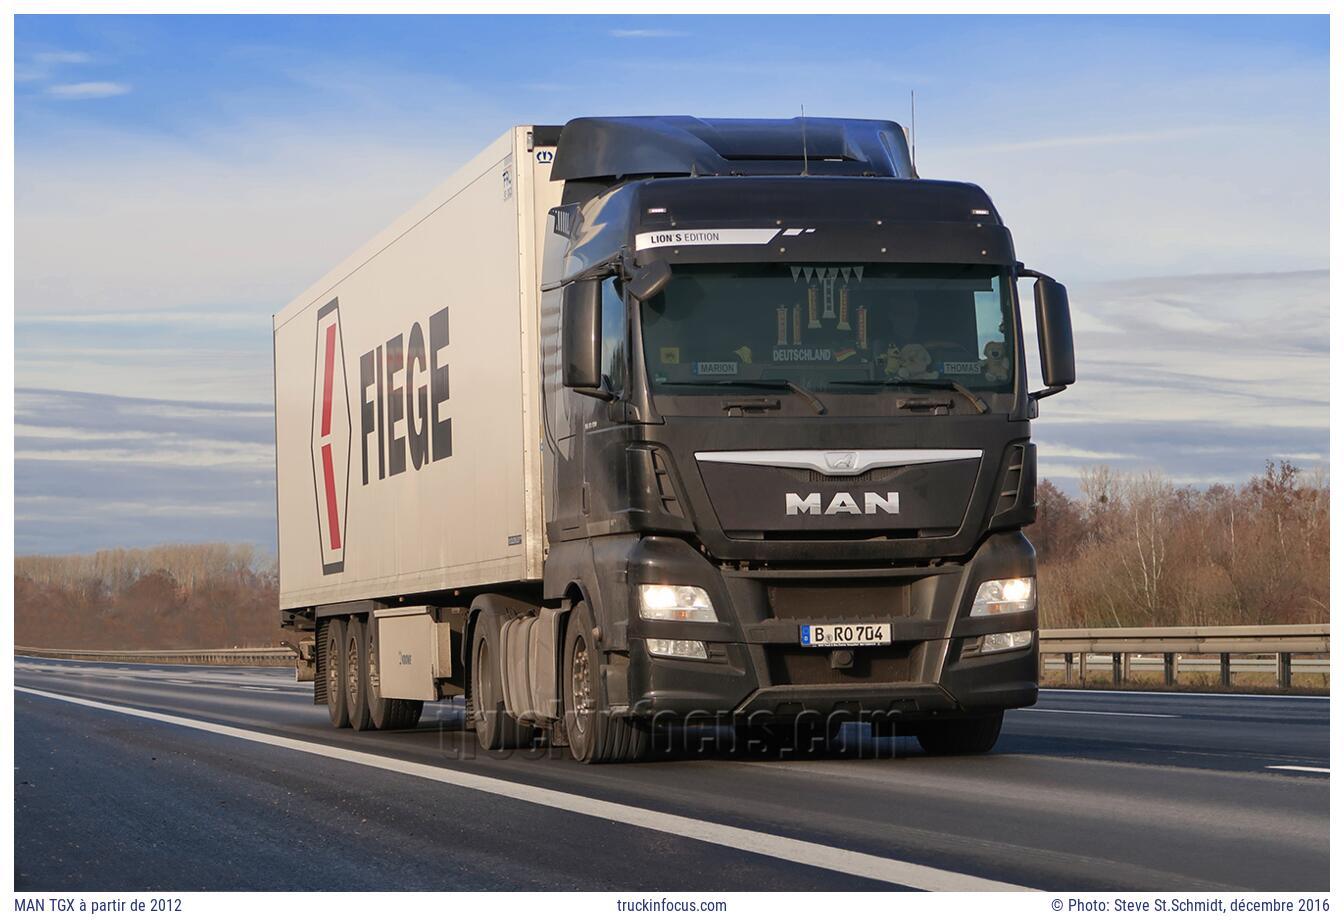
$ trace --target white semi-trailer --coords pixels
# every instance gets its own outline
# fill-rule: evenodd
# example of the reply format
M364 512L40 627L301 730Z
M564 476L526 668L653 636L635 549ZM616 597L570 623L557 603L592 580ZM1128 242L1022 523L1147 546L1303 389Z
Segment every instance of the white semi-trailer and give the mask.
M540 736L587 761L634 759L663 726L725 720L753 738L825 737L842 721L865 720L877 731L914 733L929 751L986 751L996 740L1003 710L1036 700L1034 553L1020 530L1034 518L1035 465L1029 429L1037 401L1074 381L1071 333L1063 286L1020 265L991 201L977 186L917 179L898 125L833 119L770 121L649 118L590 119L510 130L409 212L274 316L277 476L282 622L301 633L301 676L312 677L335 726L360 729L414 726L425 701L466 694L468 721L488 748L518 747ZM1015 278L1034 276L1045 391L1027 392Z

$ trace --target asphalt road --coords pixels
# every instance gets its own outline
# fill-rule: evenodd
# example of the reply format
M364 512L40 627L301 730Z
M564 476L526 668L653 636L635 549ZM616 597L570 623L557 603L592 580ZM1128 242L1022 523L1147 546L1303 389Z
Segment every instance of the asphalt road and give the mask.
M1009 713L995 754L977 757L929 758L909 739L871 740L859 726L848 726L839 748L823 756L770 757L732 752L712 743L633 765L588 767L555 750L488 755L462 727L460 705L429 705L419 729L392 733L336 731L288 669L203 668L15 659L15 886L17 890L521 890L831 890L1021 886L1052 890L1325 890L1329 888L1328 698L1045 691L1037 708Z

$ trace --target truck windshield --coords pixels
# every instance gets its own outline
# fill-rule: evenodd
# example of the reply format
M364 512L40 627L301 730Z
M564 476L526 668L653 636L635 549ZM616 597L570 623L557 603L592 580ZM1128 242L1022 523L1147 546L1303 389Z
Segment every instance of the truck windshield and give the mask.
M958 385L972 391L1011 392L1014 378L1013 309L1006 273L996 266L960 265L758 263L674 266L672 280L661 294L642 305L643 338L650 382L655 391L694 393L716 383L726 389L753 380L790 381L809 390L842 393L899 391L906 380L912 389Z

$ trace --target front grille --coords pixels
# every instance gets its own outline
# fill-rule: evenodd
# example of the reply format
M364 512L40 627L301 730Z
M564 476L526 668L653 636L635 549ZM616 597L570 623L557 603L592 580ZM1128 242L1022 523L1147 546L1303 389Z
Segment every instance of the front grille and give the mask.
M820 482L839 486L842 485L891 481L900 472L900 467L888 467L872 469L853 475L830 475L814 470L806 470L780 467L778 471L786 477L798 482Z
M822 684L854 684L899 682L912 680L913 671L911 659L912 644L875 647L864 647L853 649L854 665L846 669L831 668L829 650L780 645L765 646L771 685Z
M770 617L803 622L861 622L871 620L892 620L910 615L910 586L908 580L886 579L853 579L832 581L791 580L765 583Z

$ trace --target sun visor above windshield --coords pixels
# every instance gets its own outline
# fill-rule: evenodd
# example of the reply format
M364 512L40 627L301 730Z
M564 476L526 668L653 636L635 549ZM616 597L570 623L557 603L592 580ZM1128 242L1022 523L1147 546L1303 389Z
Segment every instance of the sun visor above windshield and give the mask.
M728 262L901 262L1011 265L1015 259L1010 233L1003 227L930 222L893 222L878 228L845 222L834 222L813 227L735 228L708 227L638 233L635 249L641 263L655 257L671 262L723 263Z
M912 262L1012 265L1015 260L1012 239L988 196L976 185L956 182L835 177L753 177L749 178L649 179L627 183L572 208L564 277L571 278L616 258L624 247L643 264L656 257L669 262L833 261Z

